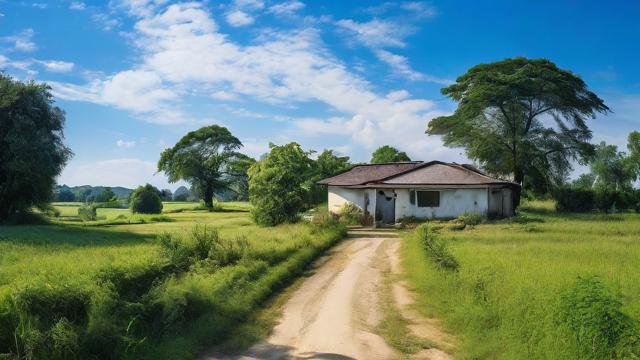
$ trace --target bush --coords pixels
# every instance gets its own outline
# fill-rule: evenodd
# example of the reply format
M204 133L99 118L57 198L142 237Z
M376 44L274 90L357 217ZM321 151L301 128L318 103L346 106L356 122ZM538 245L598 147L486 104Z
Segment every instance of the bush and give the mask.
M95 221L97 218L97 211L95 206L90 204L84 204L78 208L78 217L84 221Z
M419 226L415 229L414 236L417 236L424 250L437 267L443 270L452 271L458 271L459 267L458 261L448 249L447 243L438 236L430 224L426 223Z
M339 214L340 222L349 225L359 225L363 223L364 217L364 212L358 207L354 204L350 202L346 202L340 209Z
M311 219L311 223L318 227L334 226L338 224L338 220L336 215L328 211L327 207L321 207L316 210Z
M484 219L483 215L478 213L466 213L460 216L459 216L457 220L462 223L466 226L473 226L478 225L482 223Z
M144 187L140 186L133 191L130 198L130 207L133 213L152 214L161 214L163 206L158 189L147 183Z
M553 196L556 201L556 210L562 212L587 212L594 209L594 192L590 189L583 189L568 187L562 187L554 190Z
M561 298L559 317L560 322L568 328L578 346L582 359L603 359L636 358L640 355L640 340L637 325L632 318L622 312L620 300L611 294L595 276L588 278L579 278L573 287L564 293Z

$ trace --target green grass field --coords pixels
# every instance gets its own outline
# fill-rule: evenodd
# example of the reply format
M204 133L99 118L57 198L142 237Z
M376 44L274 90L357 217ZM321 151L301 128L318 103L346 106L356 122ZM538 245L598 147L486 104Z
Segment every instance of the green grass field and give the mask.
M187 359L206 346L225 340L229 333L251 317L266 299L297 277L312 260L344 235L341 228L317 228L303 223L264 228L256 226L250 218L247 203L224 203L222 212L196 211L196 203L166 203L164 209L168 212L159 217L132 215L125 209L98 209L99 221L81 222L75 219L79 203L54 204L61 214L48 225L0 226L0 359L4 354L25 358L150 358ZM170 233L163 246L156 235ZM197 224L199 233L190 235ZM253 334L238 334L249 338Z
M459 231L442 229L440 236L446 240L453 254L460 264L459 272L448 272L436 269L428 260L417 238L408 233L403 241L402 254L404 267L408 269L409 282L419 295L418 307L428 315L442 319L446 329L458 338L458 357L465 359L569 359L584 358L580 354L573 336L559 318L558 311L562 295L576 283L578 277L597 276L606 287L621 300L623 313L640 322L640 214L561 214L554 212L552 202L531 202L523 205L519 216L511 220L496 221Z

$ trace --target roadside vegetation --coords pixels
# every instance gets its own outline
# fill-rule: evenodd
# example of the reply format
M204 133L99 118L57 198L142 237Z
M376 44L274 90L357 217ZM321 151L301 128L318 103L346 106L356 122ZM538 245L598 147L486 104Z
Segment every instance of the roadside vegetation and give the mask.
M640 251L640 213L601 214L557 213L552 201L531 201L523 204L519 215L512 219L489 221L461 229L449 227L447 222L431 222L426 229L422 226L415 231L406 233L401 250L403 266L407 270L409 283L418 294L418 308L427 315L442 319L447 329L461 340L457 356L463 358L521 359L570 359L637 358L640 353L640 284L638 278ZM451 258L457 263L456 271L450 271ZM424 246L430 242L437 252Z
M122 209L97 209L98 221L80 222L74 219L80 204L57 204L61 216L52 220L55 224L0 226L0 353L10 357L39 359L140 358L188 359L207 346L224 341L233 330L234 336L249 336L241 333L243 323L251 318L266 300L300 275L313 259L344 236L344 228L335 222L320 222L316 225L301 223L262 228L252 223L247 203L222 203L223 212L192 210L194 203L165 203L163 215L133 215ZM167 221L136 223L116 223L123 215L134 221L137 217L163 216ZM111 221L114 225L102 226Z

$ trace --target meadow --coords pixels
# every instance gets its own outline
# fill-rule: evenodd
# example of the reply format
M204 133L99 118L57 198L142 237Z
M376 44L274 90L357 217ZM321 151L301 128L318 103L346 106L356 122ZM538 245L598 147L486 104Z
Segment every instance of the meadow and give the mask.
M81 222L77 217L78 203L54 203L60 214L47 224L35 225L0 226L0 358L71 359L149 358L188 359L207 347L227 340L232 332L248 341L262 330L245 325L272 295L298 277L313 259L344 236L344 230L341 226L319 227L304 223L287 224L271 228L258 227L251 220L247 203L224 203L219 212L198 211L196 203L165 203L163 215L132 215L127 209L98 209L98 221Z
M430 262L417 236L410 232L405 233L402 248L402 264L408 271L408 281L418 295L418 308L426 314L442 319L444 327L458 338L458 359L556 359L603 358L597 352L611 349L596 349L599 339L589 339L594 345L585 352L578 342L578 337L588 333L591 328L596 328L595 333L608 335L615 334L617 324L612 318L597 324L596 317L588 318L593 306L615 313L619 304L621 313L617 315L630 324L633 333L629 344L622 344L639 349L637 326L640 318L640 213L606 214L564 214L555 212L553 202L533 201L524 204L519 215L512 219L493 221L474 226L467 226L464 230L444 225L437 235L444 241L459 264L459 271L444 271ZM575 289L579 277L599 281L604 289L588 292L583 303L568 311L584 311L578 319L580 334L573 333L561 314L570 290ZM597 300L602 293L610 294L612 300Z

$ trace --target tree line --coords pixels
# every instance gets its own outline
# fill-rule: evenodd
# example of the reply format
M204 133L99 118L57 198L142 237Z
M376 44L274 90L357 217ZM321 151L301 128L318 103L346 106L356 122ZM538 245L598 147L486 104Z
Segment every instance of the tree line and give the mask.
M426 134L441 136L446 146L464 149L468 158L491 175L512 180L520 185L514 197L514 205L518 206L522 194L536 197L554 194L560 199L564 190L581 188L599 194L617 194L607 197L618 201L631 191L639 171L639 135L636 131L629 135L628 153L621 152L613 145L591 143L592 135L587 122L598 114L606 114L611 111L578 75L558 67L550 60L519 57L475 66L456 79L455 83L442 89L442 93L458 104L453 114L435 118L427 124ZM193 192L211 209L216 194L227 193L250 200L254 205L253 218L260 224L271 225L294 220L299 212L324 201L326 192L316 181L348 169L351 165L347 156L339 156L329 149L318 154L304 149L298 144L270 145L270 151L259 161L241 153L242 143L227 128L212 125L188 133L172 147L162 152L157 169L164 172L172 183L183 179L191 185ZM55 179L73 154L63 141L64 112L55 106L48 85L17 81L5 75L0 75L0 201L0 219L10 218L50 202ZM371 163L411 161L406 153L385 145L372 154ZM589 165L591 172L570 183L569 176L575 163Z

